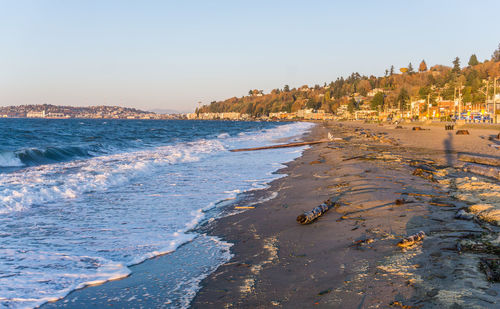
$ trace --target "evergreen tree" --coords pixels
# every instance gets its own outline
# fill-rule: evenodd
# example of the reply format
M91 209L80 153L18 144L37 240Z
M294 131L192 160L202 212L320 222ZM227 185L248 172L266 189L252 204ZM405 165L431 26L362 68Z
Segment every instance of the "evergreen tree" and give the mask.
M415 73L412 65L411 62L410 62L408 66L408 74L410 74L410 75L414 73Z
M422 60L419 66L419 72L423 72L427 71L427 66L424 60Z
M477 58L478 57L474 54L473 53L470 57L469 62L468 60L468 65L470 66L474 66L480 63L478 62Z
M395 66L391 65L390 70L390 75L392 76L394 73L394 67Z
M452 72L455 73L460 73L461 70L460 65L460 61L459 57L457 57L452 61L453 65Z
M383 92L379 92L377 93L376 93L371 102L371 108L375 110L377 110L379 106L383 106L384 104L384 96Z
M389 72L386 68L385 73L385 77L387 77Z
M283 89L284 92L289 92L290 90L289 85L285 85Z
M348 107L347 107L349 112L352 113L353 113L356 108L357 103L356 102L354 99L355 98L351 98L348 103Z
M405 110L410 99L410 97L407 90L404 88L401 89L396 101L399 103L400 103L400 108L401 110Z
M499 44L497 49L494 52L492 56L492 61L497 62L499 62L500 60L500 44Z

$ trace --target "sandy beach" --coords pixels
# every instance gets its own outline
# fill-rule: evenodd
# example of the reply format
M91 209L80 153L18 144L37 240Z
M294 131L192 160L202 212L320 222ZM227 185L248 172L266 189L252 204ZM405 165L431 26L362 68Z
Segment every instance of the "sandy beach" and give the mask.
M460 208L471 214L469 207L476 205L489 205L494 209L500 206L500 189L496 180L466 173L462 169L464 163L457 159L462 152L498 157L497 140L490 138L498 134L499 129L469 128L470 135L455 135L455 131L447 131L441 126L420 126L422 130L412 130L413 125L382 125L357 122L337 123L319 123L304 140L309 141L327 138L329 132L335 139L331 142L313 146L279 172L288 176L272 182L268 189L255 192L227 206L227 212L252 204L254 208L232 214L199 227L198 231L232 243L233 258L202 281L202 287L191 304L192 308L388 308L495 308L500 302L500 284L489 281L480 266L483 259L498 259L497 251L480 249L484 242L498 247L498 229L494 220L489 223L478 213L470 220L454 219ZM162 281L171 269L164 266L184 260L182 247L173 253L158 257L132 267L132 275L124 279L78 290L58 302L46 304L42 307L168 307L162 289ZM296 216L315 207L330 198L338 200L336 207L308 226L296 223ZM402 239L421 231L425 233L425 239L407 248L396 246ZM275 198L253 205L258 200L274 194Z
M481 257L498 258L494 255L460 249L462 240L484 234L496 239L499 230L496 226L455 218L456 211L475 203L464 198L459 198L450 183L465 179L471 182L480 182L478 178L460 171L463 163L456 159L459 152L498 156L497 141L488 139L498 133L498 129L468 129L471 135L455 135L455 131L445 131L442 126L421 126L425 130L413 131L410 124L397 129L395 125L352 123L319 125L308 138L312 140L326 138L328 131L343 141L314 146L280 172L287 173L288 177L275 181L269 190L279 192L276 198L244 213L219 220L209 231L234 244L234 258L203 281L203 287L192 303L193 308L311 308L384 308L392 306L398 308L492 308L498 306L500 285L488 281L479 266ZM318 205L331 197L340 197L339 205L312 224L303 226L294 221L297 215ZM402 249L396 245L402 238L423 230L426 236L423 242L407 249ZM432 180L413 174L418 166L435 168ZM500 191L491 191L490 196L479 202L498 205ZM479 177L497 190L496 181ZM471 196L481 197L476 191Z

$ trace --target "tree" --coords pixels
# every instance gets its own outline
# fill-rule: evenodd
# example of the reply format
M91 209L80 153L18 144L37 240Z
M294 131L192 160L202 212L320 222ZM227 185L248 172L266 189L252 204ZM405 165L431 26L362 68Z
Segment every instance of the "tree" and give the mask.
M390 70L390 75L392 76L394 73L394 67L395 66L391 65Z
M422 60L419 66L419 72L423 72L427 71L427 66L424 60Z
M492 56L492 61L497 62L499 62L500 60L500 44L499 44L497 49L494 52Z
M414 73L414 70L412 65L411 62L410 62L408 66L408 74L411 75Z
M371 104L371 108L374 110L377 110L379 107L384 105L384 93L382 92L377 92L373 98L370 104Z
M366 96L368 92L372 89L371 86L370 82L367 80L361 80L358 85L357 87L357 91L363 96Z
M385 73L385 77L387 77L389 72L386 68Z
M401 110L405 110L410 99L408 92L405 88L402 88L400 91L398 96L396 100L399 104L400 102L400 108Z
M283 89L284 92L289 92L290 90L289 85L285 85Z
M477 61L477 56L474 54L473 53L470 57L469 62L468 60L468 65L470 66L474 66L479 64L478 59Z
M348 103L348 111L351 113L353 113L356 108L357 110L357 103L354 98L351 98Z
M460 61L459 57L456 57L454 61L453 59L453 67L452 72L455 73L460 73Z
M253 89L249 90L248 94L251 95L253 95L253 90L251 90Z
M428 95L431 93L431 88L429 86L425 86L420 88L418 93L421 100L422 99L427 99Z

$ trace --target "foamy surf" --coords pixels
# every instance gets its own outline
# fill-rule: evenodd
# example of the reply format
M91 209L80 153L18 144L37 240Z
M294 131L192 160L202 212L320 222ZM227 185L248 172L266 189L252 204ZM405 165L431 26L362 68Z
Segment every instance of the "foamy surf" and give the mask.
M3 246L0 251L0 306L24 308L37 306L47 301L63 297L73 290L86 285L99 283L129 275L130 271L128 267L155 256L176 251L182 244L201 240L191 229L217 212L218 201L231 200L242 192L265 188L268 182L282 176L273 174L282 164L299 156L300 152L289 149L247 153L230 153L228 149L273 143L275 139L299 135L309 129L312 124L292 123L262 129L237 132L237 126L230 131L221 128L219 133L201 134L191 141L183 141L137 150L29 167L0 174L0 224L8 228L0 233ZM217 244L213 239L202 242L208 246L218 247L210 263L175 279L179 287L169 298L175 306L186 307L196 292L200 280L228 259L229 244ZM214 258L221 253L225 258ZM162 130L148 130L156 133Z

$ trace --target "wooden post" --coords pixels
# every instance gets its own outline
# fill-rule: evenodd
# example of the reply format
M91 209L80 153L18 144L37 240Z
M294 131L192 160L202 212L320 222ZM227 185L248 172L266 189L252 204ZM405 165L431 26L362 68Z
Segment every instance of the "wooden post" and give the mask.
M499 77L495 77L494 79L494 83L493 102L493 123L497 124L496 107L496 82L498 78Z

